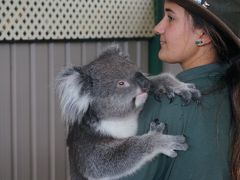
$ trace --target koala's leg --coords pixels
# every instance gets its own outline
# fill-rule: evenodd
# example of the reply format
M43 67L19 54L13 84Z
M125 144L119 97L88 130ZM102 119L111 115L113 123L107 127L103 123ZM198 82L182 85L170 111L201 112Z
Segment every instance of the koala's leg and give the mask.
M79 168L75 165L77 164L74 164L76 160L74 158L76 157L69 156L70 164L70 172L71 180L89 180L85 177L84 177L78 169Z
M75 176L76 175L71 175L71 180L89 180L81 175Z
M181 96L182 100L183 100L184 104L188 104L191 100L191 99L199 103L200 101L201 94L199 90L197 90L194 84L181 82L172 75L168 73L164 73L154 76L148 76L148 79L150 79L152 83L151 92L160 99L162 95L165 94L172 100L174 98L175 94Z
M89 170L88 174L94 174L94 179L99 179L103 178L116 179L131 174L136 171L147 162L154 158L156 156L161 153L171 157L177 157L175 150L187 150L187 145L183 136L176 136L166 135L162 134L164 128L164 124L156 124L155 122L151 124L149 133L141 136L137 136L131 137L127 139L121 140L115 140L106 144L102 144L97 147L98 152L93 152L89 160L91 163L91 167L86 168Z

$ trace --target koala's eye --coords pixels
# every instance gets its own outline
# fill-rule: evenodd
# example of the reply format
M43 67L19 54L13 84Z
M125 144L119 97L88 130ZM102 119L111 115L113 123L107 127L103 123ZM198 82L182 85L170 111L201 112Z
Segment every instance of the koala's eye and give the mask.
M117 87L129 87L129 83L127 81L121 80L119 82L118 80Z
M122 82L121 80L118 84L121 86L125 85L124 84L123 80Z

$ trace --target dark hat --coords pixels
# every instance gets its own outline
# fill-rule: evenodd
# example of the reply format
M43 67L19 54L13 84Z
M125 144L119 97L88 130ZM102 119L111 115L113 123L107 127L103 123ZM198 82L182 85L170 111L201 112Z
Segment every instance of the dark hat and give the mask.
M232 43L236 45L237 51L237 53L240 53L240 4L240 0L170 0L172 1L189 11L201 17L211 24L215 26L220 33Z

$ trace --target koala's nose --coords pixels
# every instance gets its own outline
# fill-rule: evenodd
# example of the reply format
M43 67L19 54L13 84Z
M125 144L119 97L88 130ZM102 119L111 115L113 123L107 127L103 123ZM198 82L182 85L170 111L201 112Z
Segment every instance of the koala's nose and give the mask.
M151 84L150 80L145 77L142 73L138 72L135 73L135 78L138 84L144 92L145 92L149 91Z

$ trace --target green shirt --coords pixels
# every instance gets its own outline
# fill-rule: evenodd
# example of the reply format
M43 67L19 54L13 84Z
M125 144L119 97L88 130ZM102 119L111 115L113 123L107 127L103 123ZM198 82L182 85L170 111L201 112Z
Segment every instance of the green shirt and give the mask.
M166 133L169 134L176 135L185 134L189 148L186 152L178 152L178 156L175 158L170 158L164 155L160 155L147 164L135 173L135 174L121 179L128 180L150 180L154 179L159 180L230 180L229 162L230 158L231 132L231 125L230 106L228 90L223 81L222 78L226 68L216 64L210 64L184 71L180 73L177 77L181 81L195 84L202 94L201 104L197 104L193 102L186 106L183 106L180 97L176 97L172 103L169 103L169 99L163 97L159 103L153 96L149 97L140 116L139 123L139 135L148 132L149 128L149 123L156 118L167 125Z

